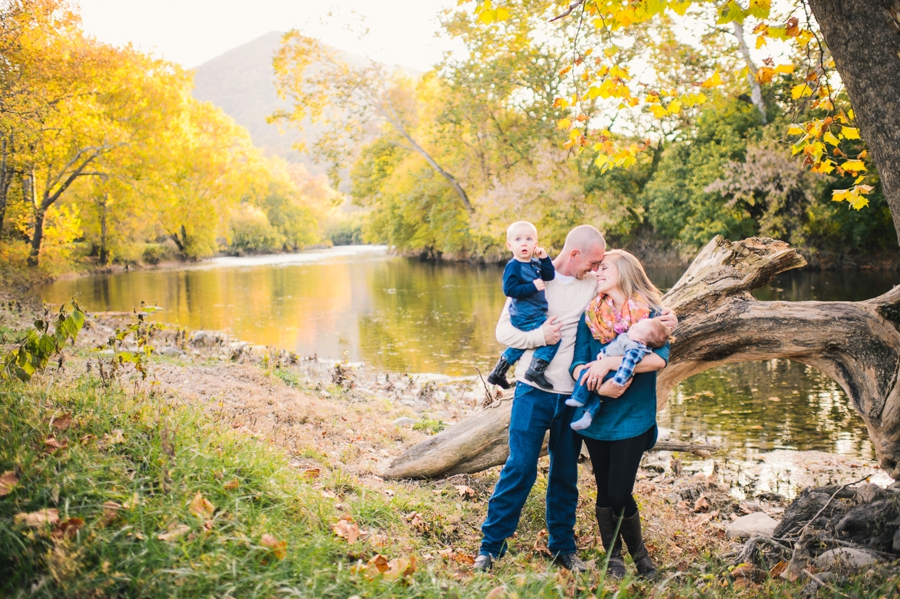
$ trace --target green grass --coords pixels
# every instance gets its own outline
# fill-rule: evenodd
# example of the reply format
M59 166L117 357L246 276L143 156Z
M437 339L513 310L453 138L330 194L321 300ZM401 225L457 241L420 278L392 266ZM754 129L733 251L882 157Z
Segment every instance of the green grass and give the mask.
M321 462L315 476L289 465L285 454L265 443L216 425L198 410L148 395L130 395L85 376L65 385L40 376L28 385L0 383L0 472L15 470L21 482L0 501L0 596L75 597L351 597L483 597L498 586L506 587L505 597L652 597L652 586L629 580L618 586L598 580L596 571L573 580L557 577L557 570L531 548L543 524L544 474L529 499L511 555L499 562L493 575L472 574L468 567L439 554L445 549L474 555L488 491L481 491L476 501L464 501L449 482L383 484L377 487ZM796 597L802 584L771 580L756 589L735 590L727 574L727 561L709 555L669 581L660 597ZM418 569L404 581L371 580L354 568L379 553L390 559L417 555ZM897 581L880 576L855 578L819 592L819 596L888 597L897 593ZM71 540L54 536L52 526L33 528L15 522L15 515L55 507L61 519L80 518L85 523ZM331 526L346 514L372 536L353 545L334 534ZM213 516L200 519L188 507L198 492L216 507ZM287 544L282 558L260 542L267 533ZM72 414L72 426L63 432L50 428L51 417ZM104 522L104 502L127 505L112 522ZM177 524L190 529L172 542L157 538ZM44 442L51 433L69 447L49 454ZM602 552L590 547L581 556L602 563ZM677 572L671 565L661 573L664 580Z

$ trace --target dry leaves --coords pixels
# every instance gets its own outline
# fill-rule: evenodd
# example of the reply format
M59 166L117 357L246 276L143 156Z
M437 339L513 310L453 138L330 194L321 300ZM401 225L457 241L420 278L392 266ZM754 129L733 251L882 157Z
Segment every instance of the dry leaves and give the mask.
M459 496L464 499L472 499L476 497L476 492L470 487L466 485L454 485L455 488Z
M233 490L238 488L239 486L239 481L236 479L232 479L223 485L224 490Z
M437 552L441 557L449 561L453 561L461 565L470 566L474 564L474 557L459 550L454 551L451 547Z
M335 534L340 537L345 538L350 545L354 544L360 536L360 529L354 522L351 516L344 514L337 523L332 525L332 528Z
M198 491L189 505L189 511L198 517L202 520L206 520L212 517L216 508L211 502L202 496L201 492Z
M427 527L426 523L419 513L415 511L407 514L406 518L417 532L424 532Z
M54 508L49 508L30 513L19 513L13 518L16 524L23 523L29 527L36 528L48 524L57 524L59 520L58 510Z
M363 566L359 567L356 571L361 573L367 578L371 580L381 575L386 580L402 580L411 575L416 571L417 561L415 557L411 556L407 558L399 558L388 561L382 554L376 554Z
M72 417L70 413L65 413L57 417L52 418L50 423L51 427L59 431L65 431L71 426L72 422Z
M167 542L171 542L187 533L191 530L189 526L175 522L173 522L168 527L167 532L157 535L157 539Z
M105 526L110 524L118 518L119 510L123 508L123 506L114 501L108 501L103 504L103 514L101 518L101 524Z
M44 444L48 449L52 453L61 449L65 449L68 445L67 441L63 440L64 441L60 442L52 435L45 439Z
M309 479L317 478L320 476L321 472L319 468L310 468L303 471L302 476Z
M5 471L0 478L0 497L8 495L18 483L19 480L14 471Z
M693 509L694 512L704 512L709 510L710 504L708 500L705 495L701 495L694 504Z
M110 435L110 433L104 434L103 439L106 444L110 445L114 445L121 444L125 442L123 431L122 429L114 429Z
M66 538L70 539L75 537L77 533L84 525L84 520L80 518L68 518L70 519L57 523L53 532L53 536L60 538Z
M287 552L286 553L287 541L278 541L276 537L270 534L263 534L260 540L260 545L268 548L277 559L285 559Z
M501 586L496 587L489 592L485 597L485 599L501 599L506 596L507 592L506 587L501 585Z

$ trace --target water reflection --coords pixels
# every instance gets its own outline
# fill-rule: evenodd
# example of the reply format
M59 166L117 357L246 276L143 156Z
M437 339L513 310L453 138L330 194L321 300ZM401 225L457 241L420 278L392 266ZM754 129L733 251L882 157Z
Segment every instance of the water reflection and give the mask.
M491 368L502 348L494 338L494 325L505 300L501 290L502 267L426 263L387 256L384 248L355 247L291 255L221 259L182 269L133 272L59 281L42 290L45 302L61 303L75 296L88 311L130 310L144 300L166 308L159 319L192 329L223 330L249 342L285 348L307 355L364 362L375 369L398 372L437 372L452 375L470 375ZM851 410L841 389L828 377L806 366L782 360L729 365L702 373L680 384L667 409L660 414L661 425L674 429L677 436L707 436L744 450L813 449L871 458L873 451L860 418ZM893 273L802 272L781 274L771 286L753 293L761 300L858 300L878 296L897 282ZM682 275L678 269L647 269L651 279L665 291Z

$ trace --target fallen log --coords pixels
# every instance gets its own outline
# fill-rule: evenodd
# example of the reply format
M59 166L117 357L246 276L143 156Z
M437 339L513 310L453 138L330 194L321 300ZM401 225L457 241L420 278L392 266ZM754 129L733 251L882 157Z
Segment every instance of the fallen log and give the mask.
M701 251L679 281L662 299L678 315L680 324L672 344L670 362L658 377L658 407L664 407L673 388L681 381L700 372L727 363L786 358L816 367L839 383L865 422L882 468L894 478L900 478L900 385L897 380L900 363L900 286L877 298L859 302L764 302L755 300L749 291L767 284L779 273L806 265L803 257L786 243L770 239L752 238L732 243L718 235ZM389 478L435 478L463 472L475 472L505 462L508 422L512 403L504 402L501 407L484 410L408 450L394 461L382 475Z
M482 471L488 468L504 464L508 456L508 429L513 401L505 400L493 404L486 409L412 447L392 462L381 477L394 479L411 478L421 478L434 479ZM660 442L654 447L653 451L677 451L693 453L706 456L719 449L718 445L669 441ZM546 436L540 455L547 455L547 440Z

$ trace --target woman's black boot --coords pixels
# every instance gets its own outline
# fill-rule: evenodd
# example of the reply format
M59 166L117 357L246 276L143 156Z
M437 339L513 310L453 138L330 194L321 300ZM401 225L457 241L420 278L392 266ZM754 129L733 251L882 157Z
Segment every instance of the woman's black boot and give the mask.
M538 358L533 358L531 363L524 375L525 379L532 382L545 389L552 390L553 386L544 375L544 373L549 364L548 361Z
M612 508L596 506L596 513L601 539L608 557L607 576L616 579L620 579L624 577L626 573L624 560L621 553L621 548L622 544L620 531L617 531L618 519L614 514Z
M656 567L650 558L642 538L642 530L639 512L636 512L633 516L623 519L621 527L621 535L631 555L636 568L640 576L653 581L657 575L657 571Z
M494 368L487 378L487 382L493 385L498 385L504 389L509 389L511 385L506 378L506 375L511 365L507 361L505 357L501 356Z

